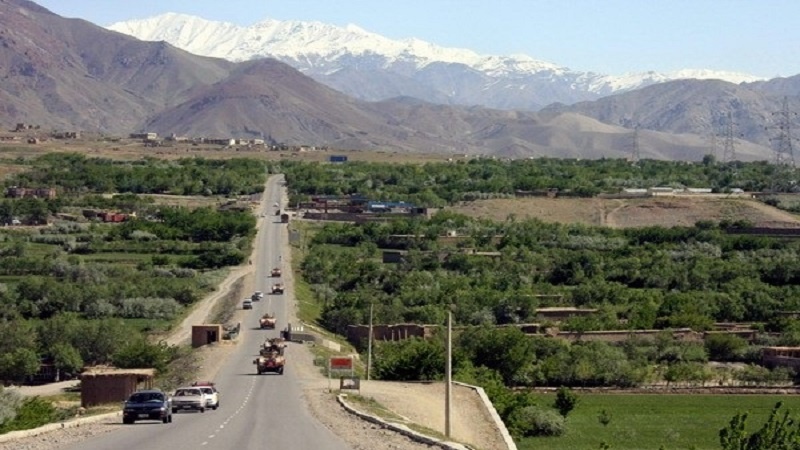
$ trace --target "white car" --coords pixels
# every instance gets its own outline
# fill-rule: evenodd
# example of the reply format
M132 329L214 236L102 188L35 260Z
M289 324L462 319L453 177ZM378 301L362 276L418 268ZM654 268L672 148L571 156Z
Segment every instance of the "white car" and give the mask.
M205 394L206 402L206 407L214 410L218 409L219 405L219 394L215 387L214 383L210 382L205 382L197 381L192 384L193 387L197 387Z
M176 413L183 410L196 410L202 413L205 412L208 401L204 392L198 387L181 387L176 390L172 398L172 412Z

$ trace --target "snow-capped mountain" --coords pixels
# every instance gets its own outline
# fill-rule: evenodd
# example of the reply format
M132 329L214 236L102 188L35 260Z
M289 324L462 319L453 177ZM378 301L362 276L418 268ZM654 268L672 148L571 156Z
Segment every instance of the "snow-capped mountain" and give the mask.
M311 77L349 95L366 100L381 100L394 97L408 96L438 103L477 105L503 109L537 110L545 105L556 102L570 104L676 79L720 79L735 83L758 81L762 79L747 74L701 70L686 70L665 74L655 72L633 73L618 76L576 71L524 55L496 56L479 54L468 49L446 48L417 39L392 40L352 25L343 28L318 22L265 20L247 27L175 13L168 13L146 19L114 23L107 28L147 41L165 41L177 47L198 55L218 57L237 62L263 57L271 57L289 64Z

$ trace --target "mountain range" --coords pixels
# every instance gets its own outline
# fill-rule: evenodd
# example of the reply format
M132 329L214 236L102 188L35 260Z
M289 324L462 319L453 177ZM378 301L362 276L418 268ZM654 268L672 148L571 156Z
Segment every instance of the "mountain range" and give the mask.
M707 135L693 130L690 112L709 115L704 108L731 107L737 120L747 108L757 108L750 116L768 118L786 95L797 95L797 80L785 79L739 84L717 81L682 80L656 84L594 101L566 105L552 104L538 111L508 110L432 102L408 95L367 102L325 85L274 58L247 59L240 62L189 53L165 42L144 41L77 19L65 19L28 0L0 0L0 123L29 123L56 130L85 130L119 135L142 131L205 137L264 137L268 142L356 149L483 154L510 157L625 157L631 153L634 138L643 158L698 160L711 151ZM770 158L771 151L764 142L736 139L737 157L746 160ZM674 96L685 89L699 89L708 98L694 109L697 95ZM634 122L643 124L633 133ZM674 120L658 119L672 115Z
M445 48L418 39L392 40L352 25L342 27L316 22L265 20L247 27L175 13L168 13L145 19L114 23L107 28L148 41L164 41L195 54L222 58L237 62L266 57L271 57L287 63L318 81L351 96L372 102L406 95L439 104L478 105L501 109L536 110L551 103L576 103L677 79L719 79L735 83L760 81L758 77L739 73L704 70L684 70L664 75L653 71L616 76L577 71L522 55L503 56L478 54L468 49Z

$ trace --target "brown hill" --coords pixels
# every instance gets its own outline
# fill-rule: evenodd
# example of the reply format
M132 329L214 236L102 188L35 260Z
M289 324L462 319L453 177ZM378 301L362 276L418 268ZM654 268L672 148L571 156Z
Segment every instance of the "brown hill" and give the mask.
M777 123L775 113L781 110L782 95L777 92L789 92L798 84L798 80L784 79L751 85L743 84L739 85L718 80L681 80L658 84L589 102L583 102L568 106L560 104L547 106L542 112L561 113L570 112L594 118L605 123L632 127L636 125L643 129L656 130L668 133L706 136L706 148L711 148L710 136L718 136L718 147L721 147L727 124L732 122L737 160L770 159L770 139L777 137ZM800 105L800 101L795 97L789 97L789 106L794 112Z
M22 122L57 129L74 129L119 133L137 130L147 116L182 97L198 85L211 83L226 76L231 64L222 60L199 58L163 43L144 42L113 32L108 31L80 19L65 19L31 2L24 0L0 0L0 75L4 81L0 85L0 120L11 123Z

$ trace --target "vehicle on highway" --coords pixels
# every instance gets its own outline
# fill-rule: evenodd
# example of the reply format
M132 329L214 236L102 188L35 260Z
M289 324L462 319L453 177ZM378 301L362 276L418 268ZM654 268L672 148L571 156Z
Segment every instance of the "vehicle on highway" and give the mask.
M280 375L284 374L285 358L283 355L283 349L277 344L269 343L265 343L260 350L260 356L252 362L256 365L257 373L260 375L269 372L276 373Z
M277 207L275 208L279 207L279 205L276 201L276 203L273 203L273 207Z
M261 329L275 329L277 320L274 313L264 313L259 320L259 324Z
M280 277L282 273L282 271L280 267L276 267L272 269L271 273L271 277Z
M172 403L170 397L165 393L159 390L141 390L133 393L124 404L123 409L123 424L131 424L143 420L157 420L166 424L172 422Z
M251 297L251 300L256 301L263 299L264 295L265 294L261 291L255 291Z
M251 299L244 299L242 303L242 309L246 309L245 310L249 309L253 309L253 303Z
M277 283L272 286L272 294L276 295L285 293L284 292L284 287L282 283Z
M205 393L198 387L181 387L176 390L172 398L172 412L177 413L178 411L195 410L204 413L206 409L208 401Z
M206 398L206 407L214 410L218 409L220 404L219 399L219 393L215 387L215 385L213 382L203 381L197 381L192 383L192 387L198 387L205 394Z

